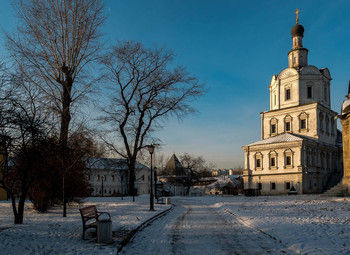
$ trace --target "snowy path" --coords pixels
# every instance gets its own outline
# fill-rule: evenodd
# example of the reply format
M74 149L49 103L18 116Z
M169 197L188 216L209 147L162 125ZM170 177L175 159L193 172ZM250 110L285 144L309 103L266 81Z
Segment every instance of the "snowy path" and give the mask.
M121 254L225 254L292 254L278 242L259 232L254 229L244 226L232 215L208 205L204 204L197 200L176 198L173 202L176 206L169 214L159 219L143 230L136 234L135 238L124 248Z

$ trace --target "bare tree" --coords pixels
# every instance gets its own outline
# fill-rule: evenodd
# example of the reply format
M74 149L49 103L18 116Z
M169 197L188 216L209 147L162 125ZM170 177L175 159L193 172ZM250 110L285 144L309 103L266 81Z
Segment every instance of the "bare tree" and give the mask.
M202 94L203 90L203 86L199 84L197 79L189 75L185 68L178 66L173 69L169 68L175 55L170 51L156 48L150 49L145 48L142 44L131 41L126 41L114 46L111 51L104 58L102 62L106 71L105 75L110 95L110 104L103 109L105 115L101 119L112 127L111 137L105 138L107 145L120 156L127 159L129 170L129 194L133 194L134 190L135 172L135 165L138 153L144 148L147 143L153 142L151 135L154 130L161 127L162 122L168 117L172 115L181 118L195 110L189 105L191 101ZM118 145L118 141L122 141Z
M7 34L9 51L27 78L32 80L35 85L39 87L49 100L49 104L59 119L60 125L60 132L59 139L62 149L62 154L63 208L63 216L66 217L66 201L64 192L65 188L64 182L67 168L65 160L69 134L69 129L71 118L71 106L88 92L92 82L84 71L91 62L95 60L100 49L100 34L99 30L104 20L103 7L100 0L30 0L26 1L18 0L15 6L19 21L16 35Z
M7 97L0 99L1 110L0 115L1 122L0 131L1 154L3 155L1 162L0 174L2 178L0 180L0 186L6 190L12 202L12 206L15 224L23 223L24 204L27 197L28 191L35 178L37 162L40 162L40 152L41 142L44 137L50 133L50 117L45 106L45 101L42 100L40 91L36 88L31 86L23 77L15 75L7 75L8 79L4 82L4 80L0 83L1 91L6 93ZM8 168L8 159L9 155L16 157L16 160L12 161L11 169ZM15 201L18 197L18 203Z
M180 156L180 160L182 165L189 175L189 180L188 187L186 193L188 196L190 188L193 184L194 180L198 180L201 177L211 176L210 168L211 169L212 169L212 165L211 164L207 164L205 159L201 156L194 156L187 153L184 153L186 154Z

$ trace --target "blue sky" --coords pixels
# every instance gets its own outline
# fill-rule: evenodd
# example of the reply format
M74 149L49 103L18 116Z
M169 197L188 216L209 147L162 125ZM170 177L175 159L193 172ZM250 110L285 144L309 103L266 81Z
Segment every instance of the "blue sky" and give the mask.
M331 90L332 109L338 112L345 95L350 77L350 0L334 1L310 0L306 1L256 0L252 1L218 0L108 0L105 1L108 17L103 30L108 44L113 44L118 40L131 40L140 41L149 46L163 46L176 52L175 63L184 65L190 73L206 84L208 92L193 104L199 113L187 117L181 122L171 118L163 129L157 133L163 143L162 152L169 156L174 152L179 155L185 152L203 156L219 168L228 168L245 164L241 146L260 140L260 112L269 110L269 93L268 86L272 76L288 66L287 54L292 47L290 31L295 24L295 8L301 9L299 22L305 29L303 44L309 51L309 63L319 68L328 67L332 75ZM8 32L16 25L10 2L2 0L0 14L1 27ZM3 48L4 40L0 35L0 55L7 54Z

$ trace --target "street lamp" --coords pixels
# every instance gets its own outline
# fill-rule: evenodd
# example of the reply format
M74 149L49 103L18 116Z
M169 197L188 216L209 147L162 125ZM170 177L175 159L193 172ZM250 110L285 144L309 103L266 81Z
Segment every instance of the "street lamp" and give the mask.
M152 143L151 145L147 146L150 154L151 156L151 174L150 178L151 180L150 187L151 185L150 194L150 211L154 211L154 205L153 188L153 178L152 174L153 170L153 155L155 147Z

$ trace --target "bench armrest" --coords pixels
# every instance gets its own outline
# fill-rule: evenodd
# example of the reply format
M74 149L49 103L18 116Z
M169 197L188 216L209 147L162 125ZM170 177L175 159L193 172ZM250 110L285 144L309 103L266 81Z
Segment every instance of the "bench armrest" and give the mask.
M107 214L109 218L107 219L110 220L111 220L111 217L109 213L107 212L97 212L98 216L97 215L97 220L99 220L99 217L104 214Z

